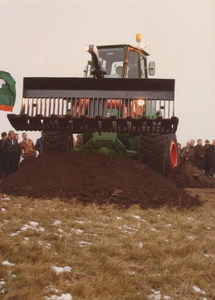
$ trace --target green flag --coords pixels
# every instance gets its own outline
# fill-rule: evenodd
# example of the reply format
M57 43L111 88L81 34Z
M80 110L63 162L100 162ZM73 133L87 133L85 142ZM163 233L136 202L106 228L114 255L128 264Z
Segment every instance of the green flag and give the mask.
M0 71L0 110L4 111L8 111L12 112L16 97L16 92L15 85L16 83L12 76L8 73L3 71Z

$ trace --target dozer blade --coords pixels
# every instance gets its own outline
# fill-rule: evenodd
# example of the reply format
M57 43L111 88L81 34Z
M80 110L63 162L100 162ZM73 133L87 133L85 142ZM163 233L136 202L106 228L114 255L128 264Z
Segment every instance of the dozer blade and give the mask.
M28 131L26 130L61 131L67 131L72 133L93 132L130 132L138 134L141 133L158 133L163 134L177 131L178 120L174 115L174 80L168 79L123 79L103 78L99 79L89 78L24 78L23 100L20 115L8 114L8 118L12 126L17 130Z

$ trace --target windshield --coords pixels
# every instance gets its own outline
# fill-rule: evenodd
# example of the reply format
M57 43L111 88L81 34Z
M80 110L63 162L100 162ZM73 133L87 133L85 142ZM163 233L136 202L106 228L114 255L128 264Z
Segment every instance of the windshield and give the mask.
M123 47L118 47L120 48L99 48L98 50L101 63L101 66L107 71L107 75L111 76L112 77L122 77L123 64L124 60L124 54L125 52Z

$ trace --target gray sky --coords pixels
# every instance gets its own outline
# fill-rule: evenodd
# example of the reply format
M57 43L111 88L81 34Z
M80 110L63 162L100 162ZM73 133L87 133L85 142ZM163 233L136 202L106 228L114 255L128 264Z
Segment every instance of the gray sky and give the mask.
M177 135L178 141L183 145L190 139L207 138L211 141L215 136L215 6L215 0L90 0L0 0L1 55L0 60L0 70L9 72L16 81L17 98L13 113L19 113L21 106L23 77L43 76L52 77L82 77L84 68L90 55L83 51L83 46L87 44L101 45L126 43L136 45L136 33L140 33L143 41L147 44L146 50L150 55L148 61L153 60L156 64L156 74L154 78L171 78L176 80L175 87L175 113L179 120ZM0 112L0 132L12 129L5 112ZM28 136L34 140L40 136L39 132L28 132Z

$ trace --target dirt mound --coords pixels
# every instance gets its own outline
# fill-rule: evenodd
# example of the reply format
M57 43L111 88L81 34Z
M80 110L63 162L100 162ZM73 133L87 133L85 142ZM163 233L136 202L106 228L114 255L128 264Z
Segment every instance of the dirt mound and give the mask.
M133 204L139 204L143 209L148 207L155 208L165 205L172 207L190 207L194 205L200 205L199 197L192 198L182 189L177 186L173 175L168 178L165 178L152 170L146 165L132 159L120 157L110 157L105 155L83 154L75 153L71 155L63 154L49 154L45 153L36 158L32 158L25 160L20 163L18 171L3 180L1 187L3 193L22 196L27 196L35 198L43 198L50 199L55 197L59 197L68 201L72 198L85 203L96 203L100 205L108 203L116 203L123 207L128 207ZM180 176L181 173L177 173L177 182Z
M210 176L206 175L200 171L200 170L193 166L183 166L182 167L173 169L171 173L169 174L167 178L175 182L176 185L181 188L215 188L215 179Z

